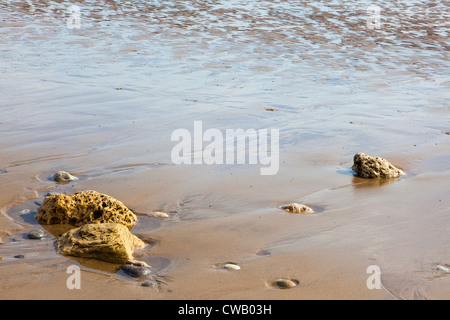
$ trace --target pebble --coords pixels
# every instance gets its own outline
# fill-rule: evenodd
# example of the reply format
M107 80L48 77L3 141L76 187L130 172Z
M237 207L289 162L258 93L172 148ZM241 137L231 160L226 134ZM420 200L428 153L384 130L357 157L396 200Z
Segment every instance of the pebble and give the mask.
M235 271L240 270L240 266L237 265L233 263L227 263L223 265L222 264L222 268L230 271Z
M28 238L31 239L42 239L45 235L46 233L42 230L31 230L27 235Z
M293 213L311 213L315 212L309 207L305 205L296 203L293 203L282 207L282 209L288 212Z
M18 213L21 214L29 214L31 211L29 209L25 209L23 210L22 210Z
M274 283L275 286L281 289L287 289L292 288L298 285L299 283L299 281L294 279L285 279L281 278L275 280Z
M152 271L147 267L131 265L130 264L126 264L121 267L121 268L125 273L133 277L137 277L136 278L140 277L147 276L151 275Z
M170 216L167 213L163 212L153 212L149 214L149 216L159 218L167 218Z
M4 169L0 169L0 174L5 174L8 172Z
M141 283L141 286L148 287L155 286L153 287L158 287L157 283L156 283L152 281L145 281Z
M437 265L436 268L437 270L441 270L447 273L450 273L450 269L441 265Z
M53 175L53 180L57 182L69 182L73 181L78 180L78 178L74 176L71 175L71 174L64 171L59 171Z
M26 257L25 256L21 254L19 255L15 255L14 258L22 259Z

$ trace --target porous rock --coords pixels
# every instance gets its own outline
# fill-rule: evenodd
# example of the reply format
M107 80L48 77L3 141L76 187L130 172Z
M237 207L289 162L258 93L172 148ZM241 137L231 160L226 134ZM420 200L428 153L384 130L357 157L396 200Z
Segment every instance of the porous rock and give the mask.
M120 201L110 196L89 190L70 195L58 194L46 197L38 210L35 219L42 224L69 224L75 226L79 226L90 223L121 223L130 229L137 224L137 216L131 211Z
M380 157L374 156L370 156L366 154L362 153L357 153L354 157L354 164L352 168L356 176L363 178L376 179L381 179L396 178L406 174L401 170L402 169L397 168L388 161Z
M146 246L144 242L132 234L126 226L116 223L104 223L100 224L86 224L80 227L70 230L62 235L56 242L59 254L87 258L92 258L103 261L122 264L130 260L134 260L133 255L134 250L142 248Z
M282 207L282 209L286 211L287 212L299 214L297 213L311 213L315 212L309 207L305 205L296 203L293 203Z

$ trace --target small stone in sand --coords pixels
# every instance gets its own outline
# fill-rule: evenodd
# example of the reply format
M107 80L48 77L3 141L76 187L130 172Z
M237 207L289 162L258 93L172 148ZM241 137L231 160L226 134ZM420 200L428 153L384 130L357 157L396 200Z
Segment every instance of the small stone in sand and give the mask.
M152 213L148 214L150 217L161 218L167 218L170 216L167 213L163 212L156 211L154 212L150 212Z
M151 275L152 271L148 268L147 267L137 266L129 264L126 264L121 267L121 268L125 273L133 277L137 277L136 278L140 277L147 276Z
M231 263L227 263L222 265L222 268L227 270L230 271L235 271L240 270L240 266L236 265L238 264Z
M294 279L285 279L282 278L275 280L273 284L277 287L281 289L287 289L292 288L298 285L299 283L299 281Z
M152 281L145 281L141 283L141 286L148 287L153 287L151 286L158 287L158 284Z
M22 259L26 257L25 256L21 254L19 255L15 255L14 258Z
M45 235L46 233L42 230L31 230L27 235L28 238L31 239L42 239Z
M450 130L449 132L445 132L446 135L450 135Z
M74 181L79 179L67 172L63 171L59 171L53 175L53 180L57 182L69 182Z
M8 172L4 169L0 169L0 174L5 174Z
M311 213L315 212L309 207L305 205L296 203L293 203L282 207L282 209L286 211L286 212L295 213Z

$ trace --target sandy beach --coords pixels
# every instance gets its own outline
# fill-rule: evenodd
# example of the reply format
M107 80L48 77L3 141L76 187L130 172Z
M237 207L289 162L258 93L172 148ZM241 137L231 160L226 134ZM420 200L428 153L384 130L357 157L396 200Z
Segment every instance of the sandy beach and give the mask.
M376 29L368 27L370 1L143 1L80 1L6 0L0 4L0 300L29 299L114 299L184 300L253 299L260 300L353 299L369 300L450 299L450 274L435 268L439 265L450 268L450 78L448 1L413 1L401 4L378 0L380 24ZM127 276L115 264L59 255L54 243L63 230L53 226L42 226L33 218L48 192L71 194L92 189L119 199L138 216L138 224L130 231L152 247L138 258L148 263L164 283L158 288L141 286L141 280ZM224 133L229 129L279 130L279 167L275 175L261 175L261 162L210 164L175 164L170 154L177 143L170 138L177 128L194 133L194 122L201 121L204 131L211 129ZM355 177L351 170L354 155L360 152L384 157L407 173L403 177L381 181ZM289 214L280 207L293 202L303 203L315 209L313 214ZM81 269L81 289L69 289L67 267L75 265ZM66 184L57 183L50 177L60 169L71 173L80 179ZM379 266L381 287L372 289L368 287L369 266ZM281 278L298 280L298 286L285 290L273 287L273 280ZM46 238L32 241L26 235L32 229L46 230ZM240 270L230 271L216 267L229 261L240 266ZM193 156L208 145L207 141L198 148L193 144ZM168 213L168 218L150 216L154 211Z

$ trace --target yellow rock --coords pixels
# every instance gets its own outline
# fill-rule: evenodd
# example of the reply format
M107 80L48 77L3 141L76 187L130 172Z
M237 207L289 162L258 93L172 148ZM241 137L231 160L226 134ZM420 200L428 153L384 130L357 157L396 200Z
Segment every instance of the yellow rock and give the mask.
M137 216L131 211L120 201L110 196L93 191L88 190L69 196L62 194L58 194L46 197L44 201L38 210L36 216L36 220L42 224L69 224L75 226L79 226L90 223L119 223L126 226L130 229L137 224Z
M80 227L71 230L63 234L57 241L58 252L64 255L95 259L109 262L122 264L128 261L134 261L133 254L134 250L145 247L145 243L130 232L127 227L121 224L113 223L103 223L101 224L86 224Z
M405 172L391 164L390 162L383 158L376 156L370 156L366 154L362 153L357 153L354 157L354 164L351 169L354 171L356 176L363 178L374 179L383 179L396 178L405 175Z
M284 206L281 208L287 212L294 213L311 213L315 212L309 207L305 205L296 203L291 203L291 204Z

